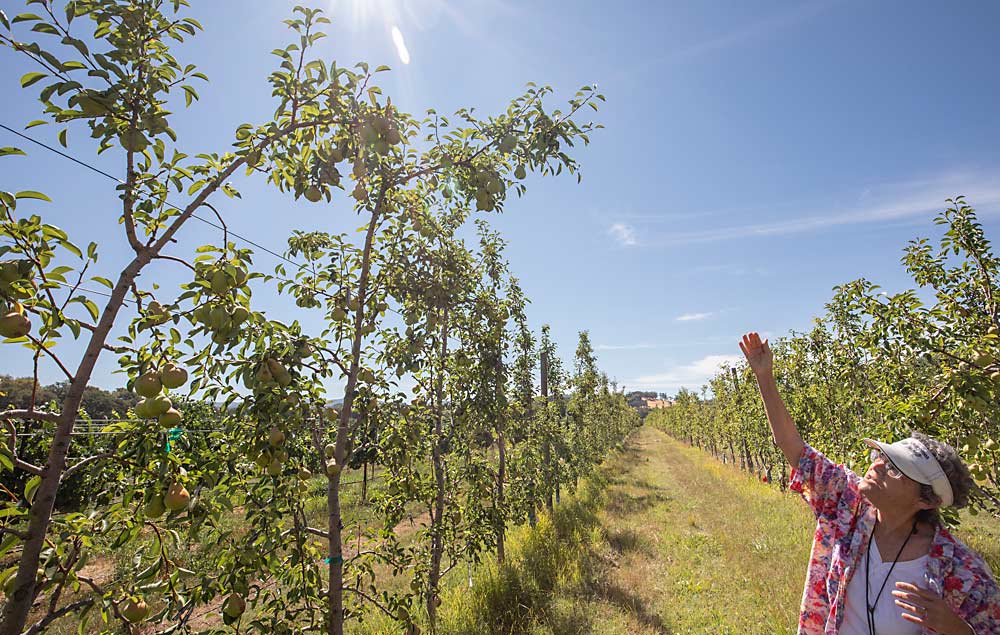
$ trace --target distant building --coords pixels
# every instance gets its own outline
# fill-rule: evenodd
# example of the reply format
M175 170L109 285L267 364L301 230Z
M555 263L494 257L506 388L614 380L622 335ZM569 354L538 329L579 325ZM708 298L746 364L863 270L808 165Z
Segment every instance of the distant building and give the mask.
M648 409L661 409L669 407L675 404L672 400L663 399L659 399L643 398L644 406Z

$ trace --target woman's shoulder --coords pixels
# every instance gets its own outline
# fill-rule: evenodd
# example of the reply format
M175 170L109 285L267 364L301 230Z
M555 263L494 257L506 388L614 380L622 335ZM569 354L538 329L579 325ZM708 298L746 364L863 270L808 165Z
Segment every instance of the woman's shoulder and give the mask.
M930 551L930 556L934 558L947 558L951 560L951 568L955 574L960 571L965 574L970 574L980 579L993 581L994 586L996 583L991 568L984 558L977 552L957 537L947 528L942 526L938 531Z

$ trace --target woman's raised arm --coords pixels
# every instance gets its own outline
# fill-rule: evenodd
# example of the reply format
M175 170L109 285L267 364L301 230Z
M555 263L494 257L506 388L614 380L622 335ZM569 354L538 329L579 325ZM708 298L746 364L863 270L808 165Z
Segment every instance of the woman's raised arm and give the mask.
M792 468L798 465L804 447L804 443L778 392L773 372L773 356L766 339L762 341L758 333L752 332L744 335L739 345L755 375L775 441L781 449Z

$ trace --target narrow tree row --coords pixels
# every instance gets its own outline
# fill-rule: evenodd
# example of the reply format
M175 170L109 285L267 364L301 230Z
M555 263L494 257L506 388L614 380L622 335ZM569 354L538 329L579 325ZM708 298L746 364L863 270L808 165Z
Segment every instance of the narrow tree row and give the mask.
M773 344L778 385L805 439L823 452L854 467L865 465L866 449L859 441L865 437L897 439L916 429L958 447L977 483L971 510L1000 514L1000 293L1000 264L972 208L960 197L934 220L943 229L935 247L927 237L914 240L906 247L902 261L916 288L890 294L864 278L836 287L834 297L809 333L794 333ZM700 395L683 389L673 407L649 414L649 422L765 479L787 477L787 467L772 441L753 377L744 363L732 368L722 368Z
M192 105L204 76L170 49L202 29L180 1L31 0L31 12L0 17L0 42L35 67L20 82L37 89L47 119L30 124L56 123L58 141L69 148L69 131L87 129L98 152L111 151L121 158L119 221L131 260L115 279L100 275L97 243L82 248L36 212L39 191L0 192L0 291L4 345L27 347L36 371L47 365L63 372L69 388L56 410L32 399L28 407L0 412L6 431L0 463L24 488L6 488L0 514L0 554L5 597L0 634L35 634L64 619L103 631L187 632L228 627L245 632L342 634L345 622L381 611L411 634L426 617L433 630L443 581L458 565L491 555L502 563L509 524L532 521L638 424L624 398L599 370L584 332L572 376L564 371L545 327L538 346L524 314L527 300L503 257L503 241L480 218L478 247L468 250L458 232L476 212L503 211L510 192L522 196L529 171L540 177L578 171L570 152L598 126L576 122L580 110L604 100L591 86L578 91L562 112L545 106L552 89L531 85L498 116L481 119L462 109L450 120L431 110L420 120L400 111L375 83L377 73L362 62L349 69L308 57L327 21L320 11L297 7L288 24L295 42L274 52L279 64L268 78L276 103L272 121L237 126L231 151L188 155L171 127L172 109ZM288 239L287 263L266 274L231 236L211 200L220 193L240 197L231 180L239 171L264 178L278 190L361 220L358 236L301 230ZM81 400L99 357L113 354L136 396L135 418L108 426L115 440L89 456L73 435ZM378 466L382 481L371 493L378 522L364 527L344 517L343 470ZM191 420L179 396L219 405L221 428L195 443L178 442L173 432ZM104 486L84 511L60 510L57 494L76 472L101 473ZM88 558L107 549L133 554L131 571L109 581L87 573ZM179 230L197 214L210 215L222 228L219 243L197 247L179 242ZM288 298L288 314L268 316L257 309L253 294L269 287ZM163 266L182 267L190 277L176 295L148 281ZM312 526L306 493L318 477L325 482L326 522ZM413 510L426 510L427 520L415 539L404 544L392 529ZM18 453L20 435L43 435L42 461L33 463ZM84 354L70 361L56 345L63 336L84 340ZM320 332L305 332L296 317L311 311L323 316ZM183 567L193 542L211 546L197 566ZM385 576L409 578L408 592L390 591ZM343 402L331 409L327 385L342 386ZM222 624L202 619L207 612L221 613ZM1 155L25 154L19 148L2 148ZM127 333L111 342L115 326Z

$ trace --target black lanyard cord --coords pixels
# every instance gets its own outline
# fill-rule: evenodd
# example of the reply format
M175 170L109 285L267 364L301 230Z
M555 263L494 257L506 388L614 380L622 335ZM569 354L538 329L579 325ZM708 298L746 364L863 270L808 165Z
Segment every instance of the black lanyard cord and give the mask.
M868 623L869 635L876 635L875 628L875 610L883 590L888 581L897 562L909 540L917 532L917 522L914 521L911 531L897 553L883 582L873 603L869 605L869 577L871 545L874 540L874 534L878 524L878 519L876 518L869 540L866 551L865 574L865 600Z

